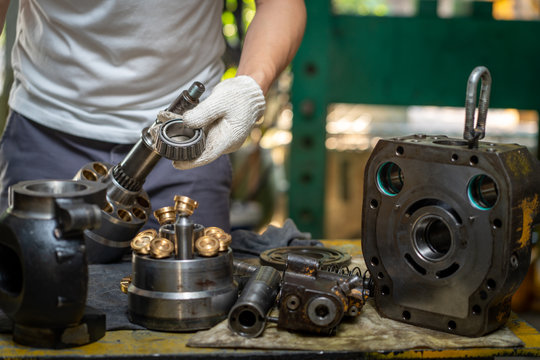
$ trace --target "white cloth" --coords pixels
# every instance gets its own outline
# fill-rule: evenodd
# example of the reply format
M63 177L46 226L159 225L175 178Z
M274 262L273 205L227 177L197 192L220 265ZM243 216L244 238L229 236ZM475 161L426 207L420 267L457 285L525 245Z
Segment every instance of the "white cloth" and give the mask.
M224 70L221 58L225 46L221 31L222 1L210 0L192 1L150 0L20 0L16 39L12 56L15 80L10 96L9 105L16 111L42 125L82 137L118 143L133 143L139 139L142 128L153 122L158 111L162 110L195 80L200 81L209 89L217 84Z

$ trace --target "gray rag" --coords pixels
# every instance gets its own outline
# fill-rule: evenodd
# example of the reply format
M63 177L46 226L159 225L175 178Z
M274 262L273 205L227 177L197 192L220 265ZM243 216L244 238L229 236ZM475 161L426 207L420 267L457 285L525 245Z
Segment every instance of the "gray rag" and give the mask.
M287 219L281 228L269 225L265 232L261 234L245 230L235 230L231 233L232 237L232 242L231 246L235 258L239 258L257 257L265 250L282 247L293 246L324 246L320 241L311 239L311 234L306 232L300 232L293 221L291 219Z

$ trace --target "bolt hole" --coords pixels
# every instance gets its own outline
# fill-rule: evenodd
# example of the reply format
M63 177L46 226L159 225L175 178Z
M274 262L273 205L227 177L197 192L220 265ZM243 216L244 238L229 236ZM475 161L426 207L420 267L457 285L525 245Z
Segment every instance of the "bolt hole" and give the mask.
M448 329L453 331L454 330L455 330L457 326L455 322L453 321L449 321L448 324Z
M403 155L404 153L404 148L402 146L398 146L396 149L396 155Z
M370 206L372 209L376 209L378 206L378 201L376 199L372 199L370 202Z
M497 218L498 219L494 219L493 224L493 226L495 229L503 227L502 226L502 222L501 220Z
M470 164L473 165L477 165L479 161L478 157L473 155L473 156L470 157Z
M489 290L494 290L496 287L496 281L492 279L488 279L486 284L487 284L488 291Z
M379 280L380 279L383 279L384 278L384 274L381 272L379 272L377 276Z
M478 305L474 305L472 308L472 314L475 315L480 315L481 313L481 307Z
M381 287L381 295L386 296L390 294L390 290L388 286L385 285Z
M459 158L460 157L456 154L452 154L451 159L453 162L457 161Z
M376 257L372 257L371 259L371 263L373 266L377 266L379 263L379 259Z
M408 311L403 311L402 316L403 320L407 321L410 320L411 316L410 312Z

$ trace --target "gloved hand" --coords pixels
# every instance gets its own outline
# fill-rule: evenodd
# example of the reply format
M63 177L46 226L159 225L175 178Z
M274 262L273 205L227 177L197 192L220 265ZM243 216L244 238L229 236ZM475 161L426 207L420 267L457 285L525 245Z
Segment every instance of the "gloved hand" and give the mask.
M191 161L176 161L172 164L178 169L187 169L201 166L213 161L223 154L230 153L238 150L249 134L257 120L263 115L265 108L265 99L261 89L254 79L245 75L225 80L216 86L208 98L203 101L193 109L184 113L183 118L185 125L190 128L203 128L206 134L206 147L200 157Z

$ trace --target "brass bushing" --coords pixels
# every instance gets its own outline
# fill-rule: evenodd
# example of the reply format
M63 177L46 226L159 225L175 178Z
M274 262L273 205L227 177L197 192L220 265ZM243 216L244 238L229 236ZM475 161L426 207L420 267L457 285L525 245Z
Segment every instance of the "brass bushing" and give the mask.
M148 229L141 232L132 239L131 244L131 248L137 253L143 255L147 255L150 251L150 244L152 240L156 238L157 234L156 230L152 229Z
M151 241L150 246L150 255L155 258L159 259L169 257L174 251L174 244L169 239L158 237Z
M175 208L176 210L180 215L191 216L196 208L198 207L198 202L186 196L175 195L174 199L175 203Z
M219 241L219 250L220 252L227 251L229 246L232 242L232 238L230 234L224 233L215 233L211 235L208 235L214 237Z
M211 236L203 236L199 238L195 241L195 246L200 256L206 257L210 257L218 255L219 250L219 241L215 237Z
M132 281L132 279L131 275L129 276L123 277L121 281L120 282L120 288L123 293L126 294L128 293L128 288Z
M160 225L170 224L175 222L176 220L176 208L173 206L167 206L154 211L154 215Z
M224 230L218 227L206 227L204 231L204 235L209 236L211 236L217 234L225 234Z

